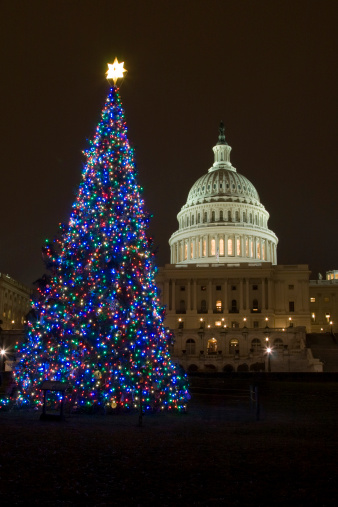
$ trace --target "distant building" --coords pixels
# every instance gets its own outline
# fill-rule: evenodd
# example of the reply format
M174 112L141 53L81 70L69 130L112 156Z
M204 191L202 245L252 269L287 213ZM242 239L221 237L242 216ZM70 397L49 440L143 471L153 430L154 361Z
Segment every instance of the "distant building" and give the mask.
M170 238L171 262L158 270L157 280L163 303L166 307L166 325L174 331L175 338L172 353L174 358L188 371L251 371L271 369L275 371L322 371L323 365L319 359L314 358L311 349L306 346L306 334L314 332L332 332L338 322L338 271L327 273L334 279L309 281L310 272L307 265L277 265L277 236L268 227L269 214L261 202L257 191L249 180L237 172L230 162L231 147L225 142L224 129L221 123L218 142L214 148L214 162L208 173L197 180L189 192L187 201L177 216L179 228Z
M15 280L6 274L0 273L0 350L1 358L0 370L5 369L11 369L11 363L14 358L14 347L17 342L23 339L24 326L25 318L30 309L30 303L31 289Z
M2 320L1 326L3 330L19 329L23 329L25 318L30 309L30 298L32 290L28 287L18 282L6 274L0 273L0 320Z

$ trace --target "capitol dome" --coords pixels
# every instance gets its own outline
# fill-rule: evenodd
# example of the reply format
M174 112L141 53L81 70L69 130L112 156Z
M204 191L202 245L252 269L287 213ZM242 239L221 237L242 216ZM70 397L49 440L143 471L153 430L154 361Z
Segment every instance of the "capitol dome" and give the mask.
M214 157L214 163L207 173L198 179L191 188L186 203L177 216L179 228L171 237L169 241L171 252L171 263L177 264L221 262L228 263L251 262L270 262L277 265L277 254L276 249L278 241L276 236L268 227L269 214L261 203L258 193L253 184L244 176L238 173L231 163L230 158L231 147L225 142L223 122L219 129L219 136L217 144L213 147Z

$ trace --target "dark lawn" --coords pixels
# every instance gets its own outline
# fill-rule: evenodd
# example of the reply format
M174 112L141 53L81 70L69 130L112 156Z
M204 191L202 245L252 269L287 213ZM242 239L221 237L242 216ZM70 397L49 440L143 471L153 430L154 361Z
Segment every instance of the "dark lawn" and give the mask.
M138 427L138 415L67 415L64 422L39 421L39 412L0 412L0 505L67 505L102 506L106 505L135 506L207 505L270 506L337 505L338 481L337 455L338 451L338 383L326 383L268 382L260 387L261 409L259 422L251 412L248 398L227 397L217 394L193 394L187 415L159 414L143 416L143 427Z

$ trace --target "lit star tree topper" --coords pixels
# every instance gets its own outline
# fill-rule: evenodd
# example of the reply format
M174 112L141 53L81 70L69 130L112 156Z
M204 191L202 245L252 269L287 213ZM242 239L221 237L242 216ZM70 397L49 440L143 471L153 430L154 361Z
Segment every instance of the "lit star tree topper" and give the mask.
M108 63L108 70L106 74L108 80L113 80L115 86L117 84L116 83L119 78L124 78L123 73L127 70L123 68L124 66L124 62L119 63L116 57L112 65Z

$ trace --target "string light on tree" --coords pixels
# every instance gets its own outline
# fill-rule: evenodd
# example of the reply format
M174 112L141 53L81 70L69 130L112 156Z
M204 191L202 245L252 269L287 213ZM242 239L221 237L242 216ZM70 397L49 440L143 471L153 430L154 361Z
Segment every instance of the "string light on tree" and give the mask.
M46 379L71 383L72 391L66 397L73 407L86 408L101 407L112 410L132 410L140 406L140 394L143 410L185 410L188 395L186 377L172 362L169 350L172 338L163 325L164 311L160 304L155 279L154 254L147 233L149 217L145 209L134 160L134 153L129 143L127 128L118 87L115 83L126 71L116 58L106 76L114 82L107 96L95 134L85 154L87 159L68 225L60 227L59 236L52 241L47 241L43 249L43 256L48 272L36 284L37 288L27 324L26 339L18 351L19 362L14 374L18 389L16 403L40 406L42 401L39 386Z

